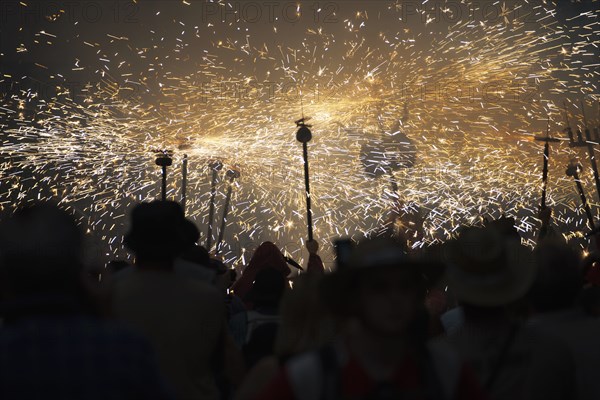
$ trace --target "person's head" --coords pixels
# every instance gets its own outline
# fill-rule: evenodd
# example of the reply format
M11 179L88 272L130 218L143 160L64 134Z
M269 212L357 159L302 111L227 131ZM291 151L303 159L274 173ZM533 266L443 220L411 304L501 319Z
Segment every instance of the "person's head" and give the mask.
M124 244L135 254L137 261L161 263L170 263L185 250L194 244L199 237L199 232L193 223L185 218L182 208L178 203L170 201L154 201L147 203L142 203L135 206L130 215L131 224L129 232L124 236Z
M81 294L82 259L83 237L73 218L69 214L50 204L39 204L20 210L0 225L0 279L6 296L25 296L46 293L56 293L74 295Z
M593 286L600 287L600 252L597 250L589 253L583 257L580 267L583 276L585 281L583 285L589 286Z
M268 267L276 269L283 273L286 277L290 272L290 270L281 251L273 242L265 241L259 245L257 249L254 252L244 273L250 272L251 274L263 268Z
M111 260L107 263L105 268L110 272L108 273L116 273L125 269L131 265L126 261L124 260L118 260L114 259L116 260Z
M519 241L492 226L482 228L470 227L463 230L457 239L448 242L446 247L448 268L447 275L450 287L466 310L474 310L468 315L479 316L491 315L501 312L507 306L522 298L528 291L535 277L536 270L534 261L530 250L521 245Z
M427 320L424 305L425 288L424 265L411 260L396 241L384 238L362 240L352 249L347 266L324 278L323 293L326 303L330 305L334 314L344 319L357 321L364 329L375 335L390 337L394 336L407 337L424 335L426 327L421 325Z
M210 258L209 264L209 268L215 272L215 286L223 292L225 292L232 286L236 279L236 273L235 269L228 268L226 264L219 260L215 258Z
M537 275L530 292L530 300L536 311L541 312L557 310L574 306L583 285L583 276L580 266L580 256L567 244L556 241L547 240L541 243L534 252L538 268Z
M332 322L326 309L322 303L319 295L319 291L322 275L306 273L298 276L292 281L292 288L285 290L280 306L280 324L275 343L275 353L279 356L288 356L316 349L331 341L334 335L334 330Z
M585 288L584 288L581 294L580 303L584 311L589 315L595 318L600 317L600 286L590 286Z
M208 251L205 247L196 245L192 245L185 249L179 258L190 262L197 265L205 267L210 268L211 259Z
M251 288L243 300L250 302L254 308L266 307L273 308L278 308L286 286L286 277L277 269L268 267L259 271L256 275L255 279Z

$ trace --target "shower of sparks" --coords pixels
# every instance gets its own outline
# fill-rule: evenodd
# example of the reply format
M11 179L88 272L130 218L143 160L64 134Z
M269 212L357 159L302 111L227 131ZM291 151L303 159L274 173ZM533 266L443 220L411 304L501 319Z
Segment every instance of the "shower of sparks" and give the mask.
M294 9L274 8L272 22L265 9L256 23L254 13L243 16L243 2L127 2L124 11L138 16L131 23L89 27L63 9L46 16L45 29L22 35L14 56L29 58L37 76L45 71L47 79L42 85L27 75L2 73L7 54L0 54L0 78L5 92L0 107L0 205L5 212L38 199L54 199L74 212L107 258L125 256L120 239L127 227L127 213L134 203L160 197L160 169L154 163L154 149L172 149L174 162L168 170L169 198L180 199L182 157L189 155L187 214L205 235L210 194L210 162L218 158L226 165L220 173L214 227L219 227L227 187L226 168L239 168L226 227L224 260L239 267L263 240L273 240L298 261L304 261L305 211L301 145L295 139L295 121L303 114L311 117L313 139L309 144L315 237L322 243L325 262L331 267L331 241L338 237L375 233L388 218L395 203L423 218L425 236L412 246L422 247L450 238L459 226L507 215L515 218L526 243L531 244L540 225L536 217L540 200L543 144L532 139L545 132L548 117L551 135L566 140L551 146L548 204L554 208L557 227L568 238L588 229L573 180L564 174L568 161L578 157L586 169L581 177L599 223L597 197L585 149L568 147L562 103L566 100L571 127L583 129L581 104L586 108L588 128L599 127L600 11L588 11L559 21L554 2L494 2L500 13L487 18L480 3L411 2L369 1L319 3L302 1ZM394 171L399 193L391 193L389 177L368 178L359 159L362 144L379 144L388 130L403 116L405 105L410 117L401 121L405 132L417 149L415 166ZM74 88L70 76L86 76L85 85ZM54 68L52 60L64 52L64 58ZM26 1L19 4L21 10L34 6Z

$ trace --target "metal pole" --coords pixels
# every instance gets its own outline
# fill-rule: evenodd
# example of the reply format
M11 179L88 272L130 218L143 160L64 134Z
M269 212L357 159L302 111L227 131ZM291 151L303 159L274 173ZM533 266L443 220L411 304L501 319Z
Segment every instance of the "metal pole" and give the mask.
M593 145L588 143L588 150L589 156L594 178L595 183L599 200L600 200L600 178L599 174L596 160L595 155L595 151L593 147ZM586 135L589 137L589 133L590 133L588 129L586 129ZM588 142L592 139L588 137Z
M593 217L588 203L585 194L583 187L579 178L578 172L581 166L577 165L569 165L566 172L568 176L572 176L575 180L576 186L582 202L588 221L591 230L595 229Z
M573 134L570 124L568 116L568 111L566 103L566 101L563 101L564 109L565 113L565 117L566 127L565 129L568 135L569 139L571 143L574 143L575 140Z
M182 188L181 205L185 216L186 209L187 193L186 194L187 188L187 177L188 159L187 154L184 154L183 158L182 167Z
M222 168L222 164L219 160L210 164L212 170L211 193L209 208L206 247L209 252L212 244L212 234L214 214L215 203L216 189L216 184L218 176L218 171Z
M545 137L543 136L536 136L534 139L537 141L545 141L543 159L542 187L541 210L543 210L546 208L547 188L548 172L548 168L550 152L550 142L559 142L560 140L555 138L551 138L549 134L550 132L550 120L548 116L547 129Z
M313 240L313 225L312 221L311 198L310 191L309 168L308 155L307 142L303 142L303 152L304 164L305 186L306 195L307 215L308 238L309 242Z
M162 165L162 201L166 201L167 199L166 195L167 187L167 167L166 165Z
M541 208L542 210L546 209L547 182L548 172L549 149L549 143L547 140L544 147L543 169L542 184L542 191Z
M305 191L307 211L307 218L308 238L309 242L313 240L313 229L312 216L311 203L310 186L309 173L308 150L307 144L312 138L312 133L309 128L311 126L304 123L308 119L303 117L303 118L295 122L297 127L299 128L296 134L296 139L303 144L304 175L305 181Z
M172 165L172 158L171 158L168 150L164 150L160 151L156 150L155 153L159 153L155 161L155 165L161 166L162 172L162 180L161 195L162 201L167 201L167 167Z
M221 224L216 249L216 254L219 254L221 250L226 224L226 220L229 209L230 202L232 193L232 189L235 178L239 177L240 175L239 171L235 170L228 170L227 174L230 179L229 185L224 206L223 215L222 214Z
M587 147L594 178L594 181L596 186L599 202L600 200L600 179L596 160L594 147L591 143L592 140L590 131L588 127L583 102L581 104L582 108L582 112L584 123L584 127L587 144Z

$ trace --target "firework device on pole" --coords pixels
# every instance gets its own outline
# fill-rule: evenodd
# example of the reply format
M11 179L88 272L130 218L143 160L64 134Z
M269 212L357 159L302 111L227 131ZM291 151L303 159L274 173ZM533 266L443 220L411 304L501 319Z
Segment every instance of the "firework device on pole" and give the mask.
M546 207L547 183L548 171L548 165L549 161L550 149L549 142L559 142L560 140L556 138L552 138L549 136L550 122L548 117L548 122L546 134L545 136L536 136L534 139L537 141L545 141L544 148L543 162L542 183L541 211L542 209L543 211Z
M307 212L307 218L308 238L309 242L313 240L313 228L312 219L311 202L310 189L309 172L308 151L307 144L312 138L312 133L310 130L311 125L304 124L311 118L305 118L303 117L295 122L297 127L299 128L296 134L296 139L303 144L304 175L305 181L305 188Z
M582 169L581 164L572 162L567 166L566 175L574 178L577 188L579 194L587 217L589 226L591 230L594 230L595 228L593 217L588 203L585 194L584 190L579 177L579 171Z
M240 171L237 169L231 168L227 170L226 176L229 178L229 185L225 201L224 208L221 221L221 225L215 253L219 254L221 250L226 224L226 220L229 208L232 193L232 189L233 185L235 179L240 177Z
M209 163L209 167L212 171L211 188L211 192L209 207L209 211L207 231L206 247L209 252L212 244L212 236L214 213L215 203L216 189L216 185L218 177L218 172L222 169L223 165L220 160L214 160Z
M585 110L583 102L581 103L582 109L582 113L584 124L584 128L587 146L589 156L594 178L594 181L596 186L599 202L600 200L600 180L595 153L594 147L589 127L588 129L587 119L585 114Z
M187 175L188 159L187 154L183 154L182 169L182 184L181 189L182 193L181 198L181 204L184 214L184 216L186 211L187 191Z
M167 201L166 193L167 195L167 167L172 166L172 156L171 158L172 152L169 150L155 150L154 152L158 155L155 161L156 165L161 166L162 172L162 186L161 195L162 201Z
M570 143L570 147L587 147L588 155L594 178L594 180L599 200L600 200L600 178L599 174L595 155L594 144L591 137L590 131L588 128L584 110L583 109L584 106L582 102L582 108L584 124L585 139L580 129L577 130L577 139L575 140L572 133L569 122L565 103L565 113L567 120L567 131L569 135Z
M564 130L567 134L569 138L570 143L574 143L575 141L568 117L568 111L566 101L563 101L564 110L565 114L565 118L566 126Z

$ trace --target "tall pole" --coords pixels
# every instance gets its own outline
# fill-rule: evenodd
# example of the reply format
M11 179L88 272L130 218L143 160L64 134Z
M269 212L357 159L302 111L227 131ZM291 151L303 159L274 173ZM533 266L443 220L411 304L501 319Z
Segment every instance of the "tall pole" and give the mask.
M569 136L571 147L587 147L588 154L594 178L594 181L599 199L600 201L600 178L596 160L594 146L590 131L588 128L584 108L583 102L581 103L584 122L584 126L585 140L580 129L577 130L577 138L575 139L570 126L568 118L568 114L565 102L565 116L567 124L566 130Z
M159 154L155 161L156 165L161 166L162 170L162 182L161 195L162 201L167 201L167 167L172 165L172 159L169 154L169 150L164 150L162 151L154 151Z
M167 189L167 169L166 165L162 165L162 201L166 201L167 199L166 195Z
M568 111L566 103L566 101L563 101L564 110L565 114L565 118L566 126L565 131L567 132L569 139L571 143L574 143L575 141L572 130L570 126L570 124L568 116Z
M218 171L222 170L222 165L221 161L217 160L210 163L209 165L212 170L211 190L211 194L209 206L209 214L208 219L207 234L206 247L209 252L212 244L212 236L214 213L215 203L216 189L216 185L218 177Z
M181 204L184 214L184 216L186 211L187 191L187 177L188 159L187 154L184 154L183 158L182 167L182 185L181 189L182 191L181 200Z
M311 205L310 185L309 174L308 149L307 144L312 138L312 134L309 128L311 126L305 124L305 117L295 122L299 128L296 134L297 140L303 144L304 175L305 181L305 188L307 212L308 241L313 241L313 229Z
M577 188L579 194L587 217L589 226L591 230L595 230L595 226L592 213L586 198L584 190L579 177L578 173L581 168L581 164L570 164L567 168L566 172L567 176L571 176L574 178Z
M582 112L584 123L584 128L586 139L588 152L593 173L595 183L597 191L599 202L600 200L600 179L596 160L594 147L592 141L591 134L589 129L587 123L583 101L581 103L582 108Z
M548 170L549 150L549 142L546 142L544 148L543 165L542 188L541 210L547 209L546 208L547 185Z
M547 186L548 172L548 168L550 152L549 142L558 142L561 140L554 138L550 138L549 134L550 124L550 120L548 117L547 129L545 137L540 136L536 136L534 140L541 141L545 142L544 148L543 161L542 184L541 210L544 210L546 208Z
M600 97L598 100L597 106L598 104L597 111L597 122L596 120L597 125L595 129L594 127L595 139L596 141L600 141Z
M227 171L227 176L230 180L223 211L218 239L215 253L219 254L221 250L226 224L227 214L228 214L234 180L240 176L240 172L237 170L231 169Z

